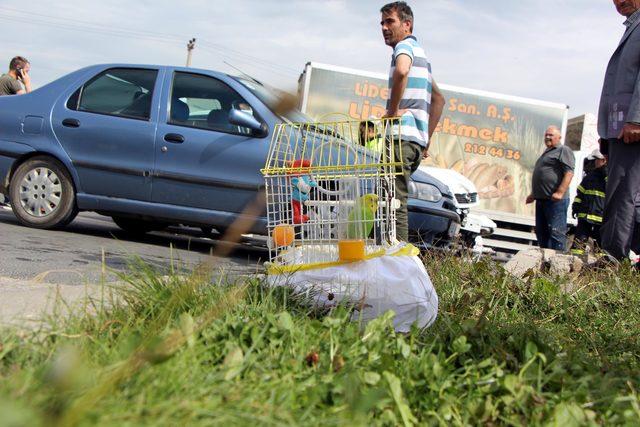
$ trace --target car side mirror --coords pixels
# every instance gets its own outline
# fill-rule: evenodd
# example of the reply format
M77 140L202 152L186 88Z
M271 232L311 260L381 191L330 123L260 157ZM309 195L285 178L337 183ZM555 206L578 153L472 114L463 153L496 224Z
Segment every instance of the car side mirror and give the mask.
M229 123L239 126L251 129L255 137L256 136L265 136L267 133L267 128L264 124L259 122L254 116L249 113L244 111L232 108L229 113Z

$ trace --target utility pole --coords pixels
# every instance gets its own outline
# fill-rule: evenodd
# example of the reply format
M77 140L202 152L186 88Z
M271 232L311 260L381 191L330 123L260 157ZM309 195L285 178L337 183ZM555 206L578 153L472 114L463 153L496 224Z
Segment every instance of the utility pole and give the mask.
M186 67L190 67L191 66L192 52L195 46L196 39L194 38L193 38L188 41L187 48L188 52L187 54Z

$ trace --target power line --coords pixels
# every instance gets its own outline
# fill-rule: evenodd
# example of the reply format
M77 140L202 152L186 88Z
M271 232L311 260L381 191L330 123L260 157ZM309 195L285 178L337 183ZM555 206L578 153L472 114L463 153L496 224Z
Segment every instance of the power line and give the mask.
M211 44L207 42L201 42L201 48L210 52L241 60L244 62L257 64L274 69L277 69L283 72L291 74L298 74L298 71L292 68L270 61L246 54L240 53L233 50L220 47Z
M182 44L183 38L177 35L115 27L111 26L107 29L100 25L71 18L61 18L40 13L32 13L6 7L0 5L0 20L11 21L34 25L36 24L69 31L77 31L124 38L136 38L175 45ZM202 49L210 53L221 56L227 59L253 65L281 75L298 75L298 71L294 69L272 61L250 55L227 47L222 45L201 40L200 44ZM21 16L2 14L2 10L25 15Z
M284 70L298 73L295 69L270 61L247 54L247 53L232 49L222 45L205 41L204 44L207 45L213 49L227 51L234 54L246 57L253 60L264 63L273 65Z
M0 6L0 10L3 10L24 15L26 16L18 18L30 19L34 16L38 16L56 21L61 21L60 24L68 24L71 22L75 22L81 25L91 27L98 29L104 29L103 25L88 21L79 20L74 18L64 17L65 18L40 13L30 12L4 6ZM182 40L182 36L174 34L155 32L144 30L119 28L115 27L110 27L119 31L137 34L145 34L150 36L154 36L162 38L169 38L177 40Z
M17 17L2 15L8 19L12 19L21 20L18 22L27 22L26 19L31 21L34 20L28 16L34 15L56 20L62 20L63 22L54 22L43 20L38 21L46 25L62 26L66 29L72 29L73 25L69 22L76 22L81 24L74 26L80 29L88 28L99 31L100 34L117 34L121 35L144 36L153 40L166 39L170 41L178 41L183 40L183 36L153 32L141 30L136 30L114 27L110 27L112 30L105 30L103 26L88 22L70 18L60 18L53 16L40 13L31 13L22 11L17 9L0 6L0 10L6 10L27 15L27 17ZM205 44L216 50L230 52L231 54L240 55L262 63L269 64L289 72L297 73L297 70L260 58L235 50L219 44L205 41L200 43Z
M299 74L293 71L289 72L283 71L277 68L272 65L259 63L251 59L241 57L236 55L223 53L215 51L203 46L200 46L200 49L205 51L219 59L225 59L232 62L247 64L254 67L268 70L273 73L288 77L295 76Z
M111 30L92 28L59 23L53 22L49 22L41 20L24 18L4 15L0 14L0 18L1 20L18 22L28 24L36 24L71 31L75 31L120 37L125 38L130 38L134 37L142 39L150 40L162 43L177 44L181 44L179 40L175 39L153 37L148 35L131 32L119 32Z

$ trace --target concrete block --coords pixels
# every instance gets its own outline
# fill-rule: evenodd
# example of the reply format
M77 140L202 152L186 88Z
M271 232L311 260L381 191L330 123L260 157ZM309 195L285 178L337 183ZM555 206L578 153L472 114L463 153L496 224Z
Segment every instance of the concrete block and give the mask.
M552 257L553 257L559 253L557 251L552 249L544 248L545 249L540 249L542 252L543 256L543 260L545 263L549 263Z
M586 263L579 257L573 255L573 259L571 272L575 274L579 274Z
M550 259L549 264L550 269L549 270L550 274L559 276L566 275L571 273L578 274L581 270L584 264L584 263L579 257L572 255L561 254L557 254Z
M542 268L543 262L543 252L539 249L528 249L519 252L506 263L504 267L509 273L517 277L522 277L530 270L538 271Z

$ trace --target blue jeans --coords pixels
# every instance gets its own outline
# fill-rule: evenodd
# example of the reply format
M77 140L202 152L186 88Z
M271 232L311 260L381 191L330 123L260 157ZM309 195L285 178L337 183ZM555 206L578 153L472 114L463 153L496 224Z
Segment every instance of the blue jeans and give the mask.
M569 198L565 198L559 201L547 200L536 200L536 236L540 247L564 251L566 244L567 222L567 214L569 203Z

